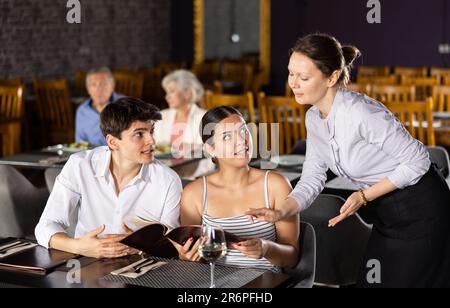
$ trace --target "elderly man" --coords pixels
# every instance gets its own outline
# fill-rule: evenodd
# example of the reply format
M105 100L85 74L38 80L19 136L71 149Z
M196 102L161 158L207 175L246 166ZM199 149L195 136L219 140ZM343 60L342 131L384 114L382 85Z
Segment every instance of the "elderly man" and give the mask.
M87 142L94 145L106 145L106 141L100 129L100 112L110 103L124 96L114 93L114 88L115 84L113 76L111 72L108 68L104 67L99 69L94 69L88 72L86 79L86 87L90 97L90 98L78 107L76 114L76 143Z

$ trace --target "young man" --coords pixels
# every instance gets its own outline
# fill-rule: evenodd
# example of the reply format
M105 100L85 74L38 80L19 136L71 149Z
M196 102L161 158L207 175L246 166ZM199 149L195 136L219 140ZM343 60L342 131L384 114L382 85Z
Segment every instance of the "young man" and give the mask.
M72 155L55 182L54 188L50 196L45 209L35 231L37 240L40 245L91 257L102 258L114 258L129 254L132 249L118 242L131 231L123 222L128 217L138 216L144 219L157 221L172 228L179 226L179 207L182 188L181 181L176 173L169 168L154 160L154 148L153 131L155 122L161 119L161 114L156 107L137 99L126 97L106 106L101 115L101 129L109 146L100 147ZM69 226L69 218L76 211L78 218L74 238L70 238L66 232Z
M75 138L77 143L83 142L87 142L94 145L106 145L106 141L100 129L100 114L107 105L123 96L114 92L115 83L113 75L107 67L105 67L98 69L93 69L88 72L86 79L86 88L90 98L81 104L78 108L76 113Z

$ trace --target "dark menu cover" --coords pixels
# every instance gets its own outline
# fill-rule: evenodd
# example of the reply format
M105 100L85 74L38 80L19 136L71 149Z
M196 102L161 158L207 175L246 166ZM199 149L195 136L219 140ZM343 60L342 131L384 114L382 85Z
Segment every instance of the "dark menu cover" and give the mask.
M143 227L129 235L121 241L121 243L144 252L153 256L169 258L178 256L178 252L172 244L167 238L169 238L180 245L184 245L189 238L192 237L194 238L193 244L201 235L201 225L180 226L168 232L168 228L162 224L154 223ZM228 244L240 242L242 240L235 235L228 232L225 232L226 239Z
M35 247L19 252L15 254L0 258L0 270L16 271L39 275L45 275L60 265L66 264L69 260L77 258L77 255L53 249L47 249L41 246L35 246Z

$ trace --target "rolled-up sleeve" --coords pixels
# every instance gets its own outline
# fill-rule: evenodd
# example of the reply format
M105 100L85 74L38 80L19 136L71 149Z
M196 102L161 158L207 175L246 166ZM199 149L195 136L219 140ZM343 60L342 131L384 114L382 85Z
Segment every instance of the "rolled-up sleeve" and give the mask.
M303 166L301 178L289 196L298 202L300 211L307 209L313 202L324 188L328 167L324 160L321 159L317 152L311 139L307 139L306 158Z
M365 112L361 113L360 131L363 138L368 142L376 146L398 162L398 167L386 177L398 188L401 189L416 184L420 179L429 169L431 163L427 149L421 142L413 138L401 123L395 117L392 113L388 111L385 107L380 105L369 108L365 108Z
M180 207L182 188L182 184L180 179L176 177L171 183L168 188L162 214L160 218L160 222L165 225L171 229L178 227L180 224L179 217L180 219Z
M37 240L40 245L49 248L49 243L52 236L57 233L65 233L69 226L69 219L70 215L75 209L80 199L80 194L77 190L76 186L70 177L74 176L70 174L73 172L72 167L73 163L70 159L60 174L56 179L54 187L47 202L45 209L35 230L35 235Z

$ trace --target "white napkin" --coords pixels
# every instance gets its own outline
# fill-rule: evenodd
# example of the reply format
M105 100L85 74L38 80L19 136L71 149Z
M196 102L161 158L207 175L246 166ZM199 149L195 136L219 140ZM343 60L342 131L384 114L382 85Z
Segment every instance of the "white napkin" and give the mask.
M140 260L123 268L119 269L110 273L113 275L119 275L124 276L130 278L137 278L143 275L149 271L160 267L168 263L168 262L157 261L154 263L147 265L149 266L142 267L138 273L135 272L134 268L145 262L149 261L149 258L144 261Z
M32 243L27 243L26 245L18 247L13 247L10 249L9 249L2 253L0 253L0 259L16 253L38 246L38 244ZM8 245L5 245L1 247L0 248L5 247Z

